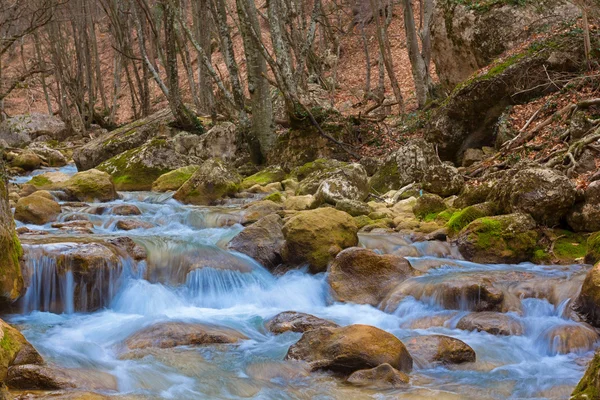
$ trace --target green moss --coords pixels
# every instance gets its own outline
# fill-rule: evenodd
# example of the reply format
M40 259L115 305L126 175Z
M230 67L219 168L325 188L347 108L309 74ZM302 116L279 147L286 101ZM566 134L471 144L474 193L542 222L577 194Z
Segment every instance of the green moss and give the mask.
M533 263L540 264L547 264L552 262L552 258L550 254L545 250L541 248L536 248L534 252L531 260Z
M42 188L47 187L52 185L52 181L48 178L42 175L37 175L32 178L29 182L29 184L31 184L38 188Z
M282 203L283 201L283 196L281 192L277 191L275 192L270 194L263 199L272 201L276 203Z
M444 211L443 211L438 214L435 219L437 221L444 222L448 222L453 216L456 212L457 211L453 209L449 209Z
M430 194L425 194L418 198L416 203L413 209L414 215L423 220L428 216L434 220L437 215L443 211L447 209L447 207L441 197L436 195Z
M385 193L391 190L396 190L400 188L399 181L400 183L400 176L396 162L393 160L389 160L371 177L370 182L372 189L381 194Z
M576 387L572 394L571 400L593 400L600 399L600 352L597 351L589 364L586 372Z
M299 181L301 181L311 174L317 171L327 171L346 165L347 163L321 158L307 163L301 166L294 169L291 174L294 177Z
M360 229L368 225L370 225L374 223L374 222L372 219L365 215L361 215L359 216L353 217L359 229Z
M563 261L574 261L578 259L582 259L586 256L587 250L587 239L585 235L579 234L564 230L559 230L557 235L563 236L556 240L554 247L554 253L559 260Z
M243 189L247 189L257 184L263 186L272 183L281 181L286 179L286 173L279 167L269 167L257 173L247 177L243 180L241 186Z
M590 264L594 264L600 260L600 232L596 232L589 236L587 243L587 252L585 256L585 262Z
M447 223L447 226L451 234L457 233L460 231L472 222L480 218L485 217L491 214L485 211L484 207L470 206L465 208L458 212L454 213Z
M162 175L155 180L152 185L152 190L161 192L170 191L175 191L178 189L198 170L199 166L195 165L191 165L177 169L173 171L168 172Z

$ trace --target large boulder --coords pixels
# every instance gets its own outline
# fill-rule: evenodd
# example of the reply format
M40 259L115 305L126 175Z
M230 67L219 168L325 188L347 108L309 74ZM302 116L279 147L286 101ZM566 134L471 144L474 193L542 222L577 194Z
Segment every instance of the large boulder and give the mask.
M566 19L576 19L579 14L576 6L565 0L546 0L534 3L502 1L480 6L476 3L441 0L436 3L433 16L432 29L432 57L441 82L450 91L456 85L466 80L474 72L488 65L501 54L517 45L529 37L550 25L561 23Z
M165 322L151 325L131 335L124 341L124 345L130 350L150 348L170 348L178 346L221 344L230 344L235 343L248 338L242 334L229 328L209 325L191 323L175 322Z
M15 225L8 198L7 182L0 176L0 304L4 304L12 302L20 296L23 289L23 278L21 270L22 248L15 231Z
M243 207L242 214L241 223L245 225L256 222L260 219L269 215L275 214L283 209L283 205L274 201L270 200L262 200L250 203Z
M129 191L140 190L151 190L153 182L162 175L167 172L186 166L190 164L190 159L174 150L172 143L163 138L155 138L148 141L141 146L121 153L103 162L97 166L98 170L107 172L112 176L117 190L125 190Z
M363 325L351 325L346 327L336 328L321 328L305 332L300 340L289 348L286 359L306 361L312 370L323 369L341 373L350 374L358 370L374 368L386 362L396 369L406 373L411 371L413 362L412 358L402 342L392 334L371 326Z
M177 191L174 196L175 199L184 203L202 205L210 205L214 204L223 197L235 194L239 189L241 178L238 173L221 160L216 158L205 161L200 167Z
M585 262L589 264L594 264L600 261L600 231L592 234L588 237L587 244L587 252L585 258Z
M535 231L536 224L532 217L526 214L514 214L479 218L472 222L459 232L456 241L461 254L470 261L481 263L517 263L529 260L533 254L539 234Z
M575 307L579 313L584 317L587 322L596 327L600 327L600 261L588 272L583 283L579 296L576 301Z
M330 173L326 178L321 181L315 193L315 198L318 203L327 203L335 205L337 202L346 200L357 201L365 201L369 193L368 177L363 166L359 164L353 163Z
M507 213L526 213L531 215L537 223L549 226L557 225L574 204L576 196L576 190L574 185L567 177L553 169L534 167L528 167L517 170L516 173L506 174L492 194L492 199L497 200L501 208Z
M152 184L152 191L162 192L171 191L176 191L199 169L199 165L188 165L166 173L158 177Z
M234 123L228 122L223 122L216 125L203 135L199 135L182 132L176 135L173 139L175 150L179 153L202 160L213 158L220 158L227 162L234 162L244 156L246 144L242 136Z
M43 359L37 351L25 338L19 331L0 319L0 342L3 346L0 346L0 383L6 380L9 368L14 366L31 364L34 365L43 363Z
M405 258L393 255L380 255L372 250L354 247L341 251L332 263L329 269L328 281L336 300L344 302L351 302L376 306L383 300L389 290L408 278L414 276L416 272Z
M347 213L330 208L321 208L314 210L302 211L289 219L283 227L283 233L286 241L282 252L282 256L285 262L294 265L308 264L311 272L316 273L325 271L330 261L341 251L345 248L358 245L358 238L357 234L358 228L353 218Z
M583 201L575 205L571 211L567 214L567 222L572 229L577 232L591 232L600 231L600 181L593 181L587 188L584 193L584 197Z
M115 186L111 176L108 173L95 169L90 170L77 173L67 180L53 184L53 188L63 190L74 200L85 202L102 201L111 201L117 199L117 194Z
M58 184L65 182L72 177L62 172L56 171L51 172L46 172L42 174L34 176L28 183L38 189L52 189L61 186Z
M78 170L83 171L93 168L105 161L126 151L134 149L141 146L147 141L158 135L174 135L174 129L169 124L174 121L170 108L166 108L151 115L143 119L138 120L95 138L83 146L73 154L73 159L77 166Z
M422 181L422 186L424 190L441 196L446 197L458 194L464 185L464 179L455 167L444 163L440 164L429 165L426 169Z
M497 60L490 68L481 72L455 88L449 97L443 102L442 106L433 111L426 132L425 138L436 145L440 158L461 164L463 154L466 149L495 145L499 120L507 106L526 103L535 98L558 89L553 83L567 72L577 72L584 61L583 37L574 38L569 34L558 34L544 40L535 41L527 48L516 54L512 54L501 60ZM455 3L447 0L443 3ZM536 9L536 3L531 6Z
M407 339L403 342L417 365L423 367L442 364L459 364L467 362L475 362L476 358L476 353L471 347L464 342L458 339L442 335L427 335L414 337Z
M33 113L24 115L18 115L7 119L0 124L0 140L5 141L10 147L23 147L39 136L49 136L55 140L59 140L64 139L67 132L65 124L58 118L51 115L38 113Z
M230 241L228 245L229 249L248 255L265 267L272 270L282 262L281 255L284 243L284 238L282 230L283 222L281 218L277 215L269 215L260 219L253 224L247 227Z
M57 221L56 220L61 211L60 205L55 201L35 194L19 199L16 206L14 218L24 223L39 225L43 225L49 222Z
M288 311L277 314L266 322L265 327L271 332L275 334L281 334L288 331L302 333L323 327L330 327L334 328L339 326L337 324L331 321L316 317L312 315L304 313L291 311Z
M15 167L20 168L26 171L32 171L37 169L41 167L42 163L41 158L37 154L32 151L24 151L16 155L15 155L11 162L11 166Z

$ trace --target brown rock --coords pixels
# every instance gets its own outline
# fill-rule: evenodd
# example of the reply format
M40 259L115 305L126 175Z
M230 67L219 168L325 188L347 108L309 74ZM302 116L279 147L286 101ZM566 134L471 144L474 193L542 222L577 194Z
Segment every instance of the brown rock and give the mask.
M44 390L69 389L80 388L94 390L117 390L117 379L112 375L107 373L96 371L80 369L68 369L52 367L44 365L21 365L11 367L8 372L6 383L9 388L16 389L35 390L33 389Z
M471 330L483 331L495 335L503 335L507 336L512 335L522 335L524 332L524 328L520 322L510 315L496 312L480 312L469 314L459 320L457 327L459 329L473 331Z
M228 245L229 249L245 254L252 258L268 269L272 269L281 263L281 253L284 243L284 237L282 232L283 220L277 215L270 215L260 219L255 223L247 227L230 241Z
M359 370L351 374L347 381L352 384L358 386L364 386L376 389L395 389L405 387L409 384L409 375L397 370L389 364L385 363L374 368Z
M56 221L57 218L61 211L60 205L55 201L39 196L30 196L19 199L16 206L14 218L22 222L38 225L43 225L49 222Z
M334 328L339 326L337 324L331 321L319 318L309 314L291 311L287 311L278 314L266 322L265 327L273 333L278 334L290 331L303 333L307 331L323 327L330 327Z
M416 363L425 366L433 364L459 364L467 362L475 362L476 358L475 352L469 345L458 339L442 335L430 335L414 337L404 340L404 344Z
M154 227L154 225L148 222L134 219L124 219L117 221L116 226L115 224L116 229L123 230L127 231L137 229L150 229Z

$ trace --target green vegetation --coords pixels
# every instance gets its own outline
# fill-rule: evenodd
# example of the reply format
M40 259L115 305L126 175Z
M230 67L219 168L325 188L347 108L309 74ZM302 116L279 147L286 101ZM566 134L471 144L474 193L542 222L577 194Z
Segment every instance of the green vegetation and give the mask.
M572 394L571 400L585 400L600 399L600 352L596 352L593 359L589 363L587 371L577 386Z
M48 178L42 175L37 175L32 178L29 182L29 183L38 188L43 188L51 186L53 182Z
M283 201L283 196L281 192L277 191L275 192L270 194L263 199L272 201L276 203L282 203Z
M242 182L241 186L243 189L247 189L257 184L263 186L272 183L281 181L286 179L286 173L281 168L276 166L272 166L265 169L245 178Z
M593 264L600 261L600 232L597 232L591 235L590 235L587 241L587 252L585 256L585 263Z

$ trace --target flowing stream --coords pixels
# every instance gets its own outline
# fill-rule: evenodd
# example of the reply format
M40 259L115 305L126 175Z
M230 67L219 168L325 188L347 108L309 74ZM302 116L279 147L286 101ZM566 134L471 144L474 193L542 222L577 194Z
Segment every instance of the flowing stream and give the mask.
M124 193L119 201L102 204L108 211L98 214L91 203L87 208L64 207L59 221L71 220L74 214L84 214L93 224L93 234L76 235L48 226L27 226L49 234L28 236L23 239L30 285L20 304L21 312L9 317L48 361L64 367L91 369L111 373L118 379L118 393L128 398L215 399L253 398L258 399L444 399L567 398L584 371L595 345L595 333L587 336L588 327L576 321L568 305L579 289L588 266L483 265L462 261L459 253L445 242L412 243L407 238L392 234L361 234L361 245L387 254L403 248L412 265L425 273L407 281L379 307L332 302L325 274L313 275L297 269L276 277L247 256L226 251L226 243L243 229L239 222L239 204L223 207L197 207L181 205L168 194ZM360 323L379 327L405 341L417 335L444 334L467 342L477 353L476 363L442 367L416 361L409 389L381 392L354 387L324 372L308 373L295 363L282 361L289 346L301 338L299 333L271 334L264 327L264 321L277 314L289 310L309 313L344 325ZM139 357L122 357L119 352L120 343L131 334L151 324L166 321L200 322L231 327L250 338L235 346L183 347L152 352ZM522 328L522 333L504 336L457 329L457 321L474 309L478 296L446 296L449 287L464 279L487 280L504 293L506 311ZM127 235L148 250L147 262L137 263L125 255L108 260L95 279L94 298L85 298L88 290L58 258L77 247L82 237L102 239ZM153 228L119 231L115 226L120 219L134 219L153 224ZM133 204L143 212L138 216L112 216L110 205ZM100 311L85 312L93 303L100 306Z

